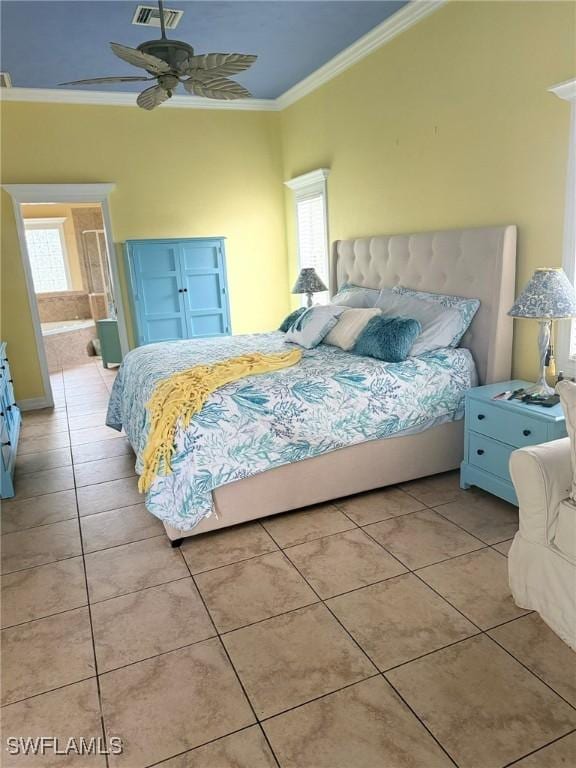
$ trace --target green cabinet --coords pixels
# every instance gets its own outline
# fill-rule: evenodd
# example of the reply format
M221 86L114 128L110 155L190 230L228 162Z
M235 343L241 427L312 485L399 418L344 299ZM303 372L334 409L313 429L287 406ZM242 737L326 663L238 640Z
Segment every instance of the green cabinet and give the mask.
M107 369L109 364L120 364L122 360L122 355L119 337L117 320L113 319L96 320L97 333L100 343L103 366Z

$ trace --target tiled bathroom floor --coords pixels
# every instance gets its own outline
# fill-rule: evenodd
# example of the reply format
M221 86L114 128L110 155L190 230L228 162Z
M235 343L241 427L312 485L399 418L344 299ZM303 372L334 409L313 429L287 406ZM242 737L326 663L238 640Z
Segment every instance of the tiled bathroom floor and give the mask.
M103 425L113 374L94 363L53 376L56 410L25 414L17 468L17 496L2 504L2 739L10 736L121 737L123 754L97 757L9 757L2 743L3 765L149 766L161 763L164 768L440 768L457 765L463 768L552 768L576 765L576 656L535 616L517 608L508 593L506 552L517 527L517 510L485 493L459 490L455 472L186 540L181 550L171 548L159 522L146 511L137 492L133 455L126 438Z

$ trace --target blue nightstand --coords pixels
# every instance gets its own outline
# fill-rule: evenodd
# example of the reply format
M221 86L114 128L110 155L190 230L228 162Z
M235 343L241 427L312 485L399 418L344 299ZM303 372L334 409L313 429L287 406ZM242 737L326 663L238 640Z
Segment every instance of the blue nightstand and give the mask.
M525 404L519 401L493 400L493 396L504 391L528 387L531 383L519 380L512 380L474 388L465 393L465 447L464 460L461 465L460 484L462 488L477 486L516 505L518 504L516 494L510 478L508 467L510 454L517 448L538 444L566 437L564 414L559 404L551 408Z

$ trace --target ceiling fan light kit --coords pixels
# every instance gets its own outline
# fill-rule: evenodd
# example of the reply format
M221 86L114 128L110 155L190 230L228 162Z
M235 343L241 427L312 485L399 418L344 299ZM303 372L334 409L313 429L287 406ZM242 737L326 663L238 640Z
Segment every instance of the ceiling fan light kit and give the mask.
M161 30L161 39L146 41L134 48L115 43L110 44L113 53L125 62L145 70L150 76L125 76L103 77L61 83L62 86L116 83L123 82L151 81L156 80L157 84L145 89L137 97L138 106L147 110L152 110L171 97L180 82L189 94L211 99L230 100L251 97L250 91L228 77L249 68L258 57L254 55L233 53L212 53L195 55L193 47L185 42L167 39L165 31L163 1L159 0L158 4Z

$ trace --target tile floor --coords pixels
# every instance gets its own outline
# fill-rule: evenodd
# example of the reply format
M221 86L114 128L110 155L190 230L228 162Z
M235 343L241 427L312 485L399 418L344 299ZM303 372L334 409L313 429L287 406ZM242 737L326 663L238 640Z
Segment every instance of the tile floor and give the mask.
M135 768L160 764L166 768L476 768L553 768L576 765L576 657L535 615L516 608L508 592L506 553L517 526L517 509L480 491L460 491L455 473L417 481L187 540L180 550L170 548L160 523L146 512L136 488L132 454L126 438L104 426L106 402L115 373L91 364L53 376L56 409L25 414L17 468L17 497L2 504L2 718L4 735L123 738L123 755L87 758L3 757L3 766L88 765Z

